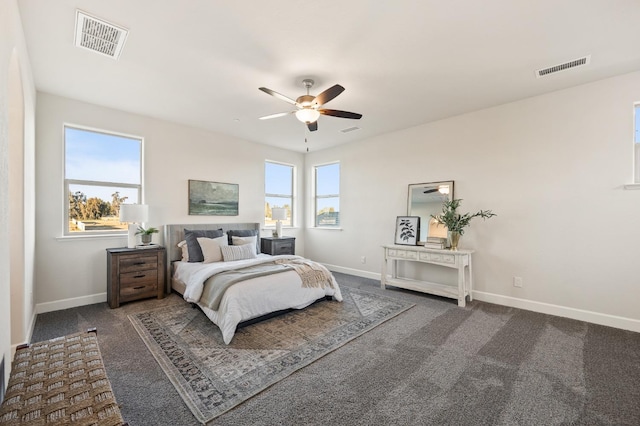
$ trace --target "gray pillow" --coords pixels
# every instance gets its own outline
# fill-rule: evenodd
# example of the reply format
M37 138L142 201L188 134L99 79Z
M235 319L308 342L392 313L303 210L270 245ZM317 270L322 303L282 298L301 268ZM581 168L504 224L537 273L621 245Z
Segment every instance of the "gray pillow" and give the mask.
M189 255L189 262L204 262L204 256L201 247L197 240L198 237L212 238L216 238L220 237L224 235L223 229L213 230L190 230L184 229L185 239Z
M260 253L260 248L259 231L255 229L250 229L248 230L230 230L227 232L229 241L229 245L232 245L232 237L235 236L240 237L244 237L257 236L256 241L256 253Z

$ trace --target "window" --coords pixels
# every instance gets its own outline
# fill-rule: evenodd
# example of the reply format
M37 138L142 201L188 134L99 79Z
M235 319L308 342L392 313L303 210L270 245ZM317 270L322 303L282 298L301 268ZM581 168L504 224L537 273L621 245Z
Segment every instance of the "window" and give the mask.
M272 208L285 208L287 215L287 219L282 221L282 224L286 226L292 226L294 217L293 206L294 180L294 166L267 161L265 163L265 226L275 226L276 221L272 219Z
M64 186L65 190L65 235L117 233L125 233L128 225L119 222L119 207L121 203L140 203L142 190L142 139L133 137L69 126L64 126L65 152Z
M640 104L636 104L634 108L635 123L634 130L635 128L634 139L634 183L640 184Z
M339 191L340 175L340 167L339 162L315 167L315 227L338 227L340 224L340 211L339 207L340 201Z

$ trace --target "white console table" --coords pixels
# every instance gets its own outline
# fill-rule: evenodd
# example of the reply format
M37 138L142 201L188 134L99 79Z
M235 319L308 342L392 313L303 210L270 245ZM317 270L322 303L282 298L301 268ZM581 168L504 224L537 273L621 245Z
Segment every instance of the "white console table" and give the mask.
M387 285L457 299L460 307L465 307L467 295L472 302L473 277L472 272L472 256L473 250L446 250L430 249L419 246L385 245L381 279L381 286L384 290ZM457 287L451 285L406 278L397 277L397 261L419 262L457 269Z

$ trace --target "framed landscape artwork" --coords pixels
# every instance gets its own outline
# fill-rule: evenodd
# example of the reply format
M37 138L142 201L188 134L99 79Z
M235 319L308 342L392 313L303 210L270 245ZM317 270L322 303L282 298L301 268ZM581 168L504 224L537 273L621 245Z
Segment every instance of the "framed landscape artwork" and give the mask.
M234 184L194 180L188 180L189 204L189 215L238 216L239 194L239 184Z
M416 245L417 243L420 230L420 216L398 216L396 221L395 244L406 245Z

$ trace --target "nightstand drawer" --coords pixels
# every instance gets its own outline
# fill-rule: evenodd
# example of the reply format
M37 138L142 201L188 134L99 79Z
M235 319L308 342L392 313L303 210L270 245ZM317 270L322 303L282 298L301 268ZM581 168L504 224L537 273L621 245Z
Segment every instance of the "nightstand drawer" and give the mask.
M132 287L122 287L119 294L121 302L125 302L142 298L148 297L152 297L156 296L157 292L157 284L140 284Z
M121 273L119 278L120 284L121 289L125 287L131 287L148 283L155 285L157 285L158 277L158 273L157 269L153 270L149 270L133 272L125 273Z
M125 273L155 269L157 270L158 264L157 255L153 255L149 256L121 256L119 260L119 269L121 274Z
M294 252L294 245L293 241L288 241L286 242L282 242L274 243L273 252L274 255L293 254Z

